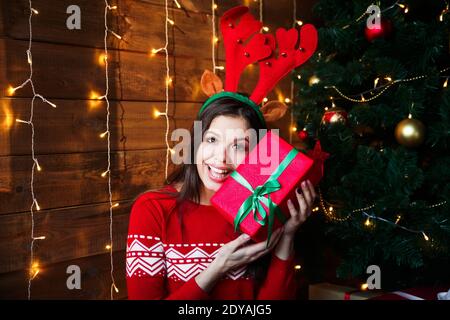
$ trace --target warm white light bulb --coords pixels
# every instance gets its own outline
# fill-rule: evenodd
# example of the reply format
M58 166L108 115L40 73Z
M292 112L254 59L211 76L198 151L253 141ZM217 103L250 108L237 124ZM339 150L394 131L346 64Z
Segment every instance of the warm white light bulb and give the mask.
M377 77L374 81L374 88L376 88L378 84L379 80L379 77Z

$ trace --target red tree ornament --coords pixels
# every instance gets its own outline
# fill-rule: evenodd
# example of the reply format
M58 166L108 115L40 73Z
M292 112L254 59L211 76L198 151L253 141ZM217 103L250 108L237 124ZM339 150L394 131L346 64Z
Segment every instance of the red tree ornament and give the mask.
M298 132L297 133L298 137L301 141L305 141L308 137L308 132L306 130L302 130Z
M337 107L332 107L325 112L322 118L322 123L327 124L342 122L340 123L345 124L347 123L348 115L345 109L344 109Z
M392 25L391 21L384 18L382 18L379 27L373 26L371 28L365 27L365 36L368 41L371 42L378 38L385 38L389 37L392 33L393 28Z

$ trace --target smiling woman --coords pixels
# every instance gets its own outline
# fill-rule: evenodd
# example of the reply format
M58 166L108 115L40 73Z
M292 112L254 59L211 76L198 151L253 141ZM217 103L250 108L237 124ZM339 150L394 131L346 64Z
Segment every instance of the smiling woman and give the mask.
M232 225L227 222L216 208L210 204L210 199L221 186L230 173L241 163L252 148L262 137L265 127L255 110L232 98L222 98L215 101L196 119L202 123L202 141L195 150L193 126L191 130L190 153L187 160L169 178L166 187L160 190L147 192L137 198L131 213L127 247L127 279L129 299L291 299L295 297L293 233L306 218L315 195L312 185L304 186L304 197L298 194L301 212L291 211L291 218L284 228L274 233L267 248L265 241L250 245L248 236L235 233ZM266 269L257 271L252 263L264 256ZM252 135L256 135L256 141L252 141Z
M197 119L202 122L202 140L196 151L192 140L190 160L183 164L169 177L167 187L160 191L143 193L136 201L131 212L127 251L127 278L129 298L146 299L192 299L212 297L218 299L233 298L237 299L272 298L287 298L286 291L294 295L293 258L284 261L273 255L271 266L272 270L266 279L266 286L258 291L247 265L254 260L270 252L280 237L274 237L271 247L266 249L265 243L251 245L241 248L250 239L237 235L232 227L208 201L228 176L244 159L250 148L250 130L259 134L259 129L265 128L254 110L230 98L218 99ZM191 136L194 141L193 126L191 130Z
M225 87L217 74L207 71L202 75L201 84L204 93L209 96L200 109L197 119L201 124L201 142L196 144L195 122L191 129L190 143L184 163L169 177L164 189L141 194L133 205L130 220L127 247L127 280L129 299L293 299L296 295L296 285L294 277L294 260L293 239L296 231L310 213L315 194L312 184L302 185L302 192L297 191L298 209L289 201L290 219L272 234L268 243L264 241L250 244L250 237L245 234L238 235L234 228L209 201L228 177L246 157L251 149L258 143L266 131L268 122L280 119L288 109L284 104L274 101L258 106L277 82L297 66L305 62L314 52L317 42L317 33L311 25L302 27L301 51L291 46L297 43L298 33L296 29L277 31L277 40L282 51L280 59L275 59L272 51L275 39L258 32L262 26L260 21L255 20L246 7L235 7L224 13L220 23L226 49L227 69ZM250 97L237 92L240 75L246 66L260 60L260 79ZM252 263L265 256L268 266L262 276L251 269Z

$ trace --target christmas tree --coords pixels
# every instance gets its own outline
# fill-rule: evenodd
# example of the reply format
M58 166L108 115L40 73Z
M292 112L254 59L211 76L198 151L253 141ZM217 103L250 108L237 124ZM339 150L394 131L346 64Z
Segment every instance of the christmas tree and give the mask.
M319 139L323 150L331 155L325 162L325 176L320 185L320 215L310 225L317 231L307 233L313 238L321 225L326 232L327 240L340 255L337 277L345 279L367 279L366 269L370 265L378 265L381 269L383 289L398 288L419 285L448 284L450 280L450 215L449 211L450 177L450 90L447 86L450 73L449 36L450 15L448 1L383 1L373 10L366 11L373 2L360 0L319 0L313 10L318 20L319 46L315 56L293 77L298 89L294 113L297 123L297 134L310 148Z

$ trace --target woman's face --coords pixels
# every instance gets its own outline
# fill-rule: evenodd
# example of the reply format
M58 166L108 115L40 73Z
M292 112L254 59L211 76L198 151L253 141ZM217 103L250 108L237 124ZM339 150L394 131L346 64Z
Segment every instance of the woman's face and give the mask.
M249 150L248 122L242 117L218 116L211 122L209 129L205 131L202 141L199 146L196 158L197 169L200 177L206 189L217 191L222 184L232 171L243 161Z

